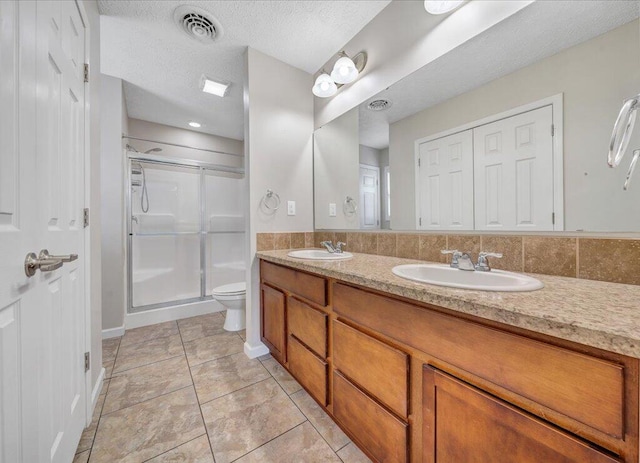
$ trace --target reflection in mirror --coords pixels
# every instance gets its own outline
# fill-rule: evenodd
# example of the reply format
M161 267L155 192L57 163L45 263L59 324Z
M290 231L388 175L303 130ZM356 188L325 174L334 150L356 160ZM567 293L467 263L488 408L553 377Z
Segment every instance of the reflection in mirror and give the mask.
M640 232L640 188L623 189L629 156L621 169L609 169L607 159L611 131L623 101L640 92L640 10L636 2L577 1L573 2L537 2L423 68L316 131L314 138L315 221L317 229L369 229L520 232L555 231ZM345 213L345 197L353 197L358 209L354 215ZM635 132L628 149L640 149L640 131Z

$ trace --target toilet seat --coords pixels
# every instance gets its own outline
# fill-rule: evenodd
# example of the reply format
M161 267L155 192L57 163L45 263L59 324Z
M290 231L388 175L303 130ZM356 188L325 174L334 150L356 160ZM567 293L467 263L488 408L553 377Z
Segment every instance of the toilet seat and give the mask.
M216 296L228 297L235 296L242 296L246 295L246 282L238 282L217 287L212 290L212 295L215 299Z

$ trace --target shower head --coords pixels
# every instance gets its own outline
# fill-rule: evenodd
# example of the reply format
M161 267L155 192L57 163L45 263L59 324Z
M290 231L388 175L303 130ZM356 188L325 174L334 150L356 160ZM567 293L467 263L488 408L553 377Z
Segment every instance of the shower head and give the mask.
M160 152L163 150L160 148L152 148L154 149L150 149L144 152L144 154L148 154L154 152Z

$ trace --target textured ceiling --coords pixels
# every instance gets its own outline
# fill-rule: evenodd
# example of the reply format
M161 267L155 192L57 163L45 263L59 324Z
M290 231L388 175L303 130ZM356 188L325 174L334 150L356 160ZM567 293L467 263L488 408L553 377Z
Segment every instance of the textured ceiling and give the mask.
M193 1L189 2L162 0L150 1L97 0L101 18L101 69L103 73L123 79L127 109L130 117L184 128L189 120L195 120L203 124L201 131L237 139L243 139L243 113L242 88L244 69L243 51L249 46L309 73L314 73L388 4L391 0L269 1ZM176 7L183 4L193 5L209 12L222 24L223 36L213 43L205 45L187 37L173 22L173 13ZM203 73L210 77L232 82L229 93L225 98L204 94L199 90L198 83Z
M640 15L640 2L610 0L538 1L468 42L419 70L359 106L360 144L379 149L387 147L389 143L389 124L397 121L529 65L553 54L606 32L631 21ZM381 98L389 100L393 105L387 110L376 113L365 108L370 101Z

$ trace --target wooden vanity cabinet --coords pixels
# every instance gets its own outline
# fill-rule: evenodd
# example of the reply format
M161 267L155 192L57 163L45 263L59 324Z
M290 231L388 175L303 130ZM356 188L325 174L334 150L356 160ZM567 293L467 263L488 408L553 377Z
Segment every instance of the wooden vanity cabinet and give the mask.
M270 263L261 262L263 338L273 354L371 459L378 463L438 463L487 462L638 463L639 394L639 363L636 359L390 295Z
M552 425L525 412L483 391L432 367L426 365L423 371L423 463L478 462L499 462L538 463L542 462L565 463L612 463L621 461L610 456Z

